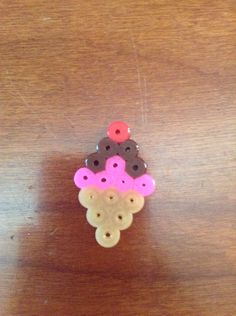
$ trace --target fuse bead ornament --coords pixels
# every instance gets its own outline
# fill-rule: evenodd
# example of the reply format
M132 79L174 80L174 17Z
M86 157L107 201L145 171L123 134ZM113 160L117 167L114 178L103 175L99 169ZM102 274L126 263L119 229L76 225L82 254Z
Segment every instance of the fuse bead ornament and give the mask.
M104 137L98 144L96 148L96 152L89 155L85 161L85 166L77 170L74 176L75 185L80 189L78 197L81 205L87 209L86 216L88 223L96 229L95 234L95 238L99 245L106 248L112 247L118 244L121 236L121 231L129 228L132 224L134 215L143 209L145 201L144 197L148 196L155 191L155 181L150 175L146 173L147 165L139 156L139 146L134 140L130 139L130 130L127 124L119 121L110 124L107 131L108 137Z

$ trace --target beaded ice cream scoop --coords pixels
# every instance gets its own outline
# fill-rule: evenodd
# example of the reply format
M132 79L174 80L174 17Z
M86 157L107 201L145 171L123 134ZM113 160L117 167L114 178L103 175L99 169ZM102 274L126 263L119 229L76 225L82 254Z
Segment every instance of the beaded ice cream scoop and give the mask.
M144 205L144 198L154 192L155 188L155 181L146 171L147 167L145 162L138 156L139 148L136 142L130 139L130 129L125 123L118 121L110 124L107 133L108 137L103 138L97 145L97 151L88 156L85 162L86 167L78 169L74 177L74 181L77 187L81 189L79 193L79 201L87 210L86 216L89 224L96 228L95 237L98 243L102 246L107 248L115 246L120 241L120 231L129 228L133 221L133 215L141 210Z

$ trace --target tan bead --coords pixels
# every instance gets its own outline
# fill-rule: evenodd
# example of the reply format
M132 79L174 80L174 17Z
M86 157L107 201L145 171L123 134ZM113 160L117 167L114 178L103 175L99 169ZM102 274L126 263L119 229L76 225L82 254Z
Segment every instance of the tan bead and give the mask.
M100 208L89 208L87 211L86 216L87 220L91 226L95 227L99 227L101 225L105 222L106 222L107 218L107 213L104 209Z
M129 191L129 192L125 194L124 199L124 208L127 208L130 212L135 213L139 212L143 207L144 205L144 197L136 192L134 191Z
M119 242L120 236L120 230L124 230L131 226L133 219L133 214L141 210L144 205L144 197L135 191L131 191L123 193L113 188L103 190L91 187L92 188L84 188L80 190L79 197L80 203L87 208L86 218L89 224L97 229L95 234L97 242L102 246L107 248L115 246Z
M101 226L97 228L95 235L97 242L102 246L106 248L109 248L114 246L119 242L120 238L120 233L119 229L112 228L110 227Z
M98 205L100 200L100 194L98 190L92 187L88 187L90 188L84 188L80 190L79 195L79 200L82 206L86 207L87 208L96 205Z

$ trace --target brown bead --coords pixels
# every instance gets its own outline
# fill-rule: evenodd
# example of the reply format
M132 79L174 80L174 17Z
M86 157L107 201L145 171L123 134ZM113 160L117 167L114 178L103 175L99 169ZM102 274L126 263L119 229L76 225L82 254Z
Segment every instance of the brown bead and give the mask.
M130 139L120 144L119 149L119 154L123 159L128 160L132 159L132 158L137 156L139 149L138 144L134 141Z
M105 169L105 159L104 155L101 154L97 152L88 156L86 160L85 159L85 164L87 168L88 168L95 173L99 172Z
M126 171L131 177L136 178L144 174L145 174L147 166L146 164L141 158L135 157L136 158L132 158L126 162Z
M97 149L99 153L100 153L107 158L116 155L119 151L119 145L115 142L109 138L107 137L101 140L97 146Z

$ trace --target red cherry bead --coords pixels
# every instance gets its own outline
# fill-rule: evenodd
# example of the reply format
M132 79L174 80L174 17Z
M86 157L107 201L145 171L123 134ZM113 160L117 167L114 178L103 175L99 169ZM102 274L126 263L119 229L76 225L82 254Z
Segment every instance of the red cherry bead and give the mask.
M108 128L107 134L109 138L118 143L121 143L125 141L130 138L130 130L127 124L123 122L119 121L115 121L110 124Z

